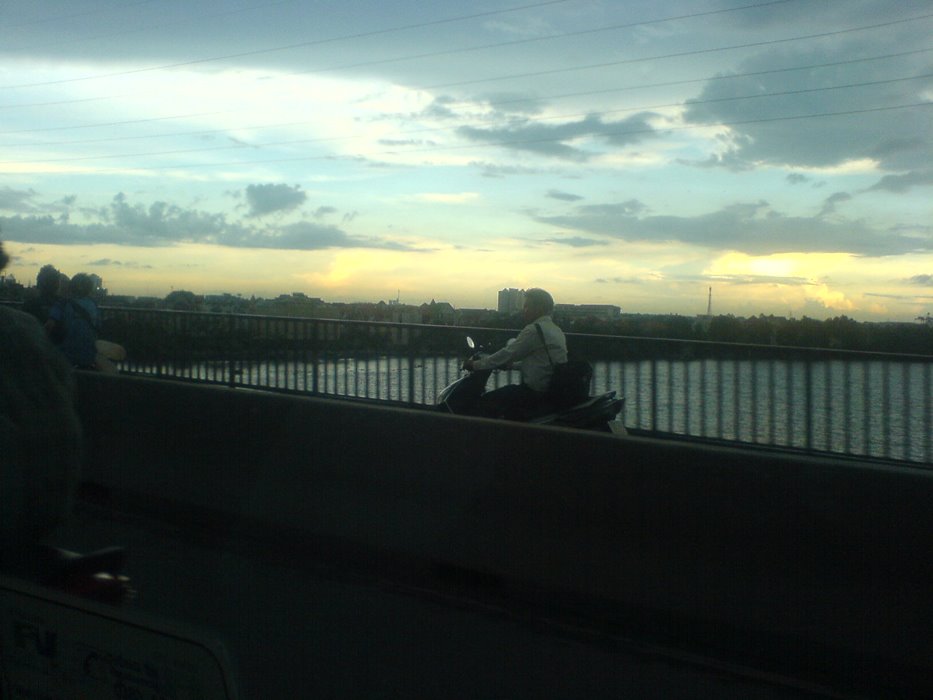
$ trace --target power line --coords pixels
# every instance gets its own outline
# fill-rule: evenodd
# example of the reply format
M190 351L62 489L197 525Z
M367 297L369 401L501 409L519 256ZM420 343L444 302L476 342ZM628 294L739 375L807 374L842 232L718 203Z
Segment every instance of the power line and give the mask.
M715 126L728 127L843 116L848 116L933 106L933 102L914 103L821 113L739 120L727 122L717 122ZM133 167L128 170L141 171L253 165L292 162L302 162L333 159L333 155L317 155L285 158L262 159L245 162L237 161L179 164L151 166L143 168ZM442 152L471 149L486 146L510 147L547 143L558 143L567 137L540 137L531 139L493 140L480 144L475 143L445 146L435 146L417 149L407 149L406 154ZM600 137L632 136L657 133L658 129L649 127L617 131L606 131L595 135ZM710 124L689 125L665 127L662 131L669 132L709 128ZM150 154L135 154L123 156L109 156L114 158L129 157L139 157L145 155L170 155L176 152L159 152ZM375 151L374 155L397 155L396 150ZM58 159L50 162L67 162L68 159ZM107 168L100 168L97 172L107 172ZM97 157L87 157L74 160L85 160Z
M597 111L529 118L523 124L586 116L602 116L627 112L640 112L658 109L797 95L890 84L928 78L933 78L933 73L815 88L807 88L766 93L694 100ZM3 145L4 148L19 147L38 147L78 145L92 143L192 135L205 135L238 131L301 125L309 122L299 121L220 130L210 130L148 137L144 135L79 141L49 142ZM0 161L4 163L24 163L65 162L187 153L208 152L222 150L234 150L245 147L239 145L112 155L78 156L67 158L21 161ZM307 143L331 142L357 139L357 136L310 138L252 144L248 147L260 148ZM408 136L416 134L435 133L448 130L440 128L426 128L401 132L397 136ZM124 124L134 124L144 121L161 121L153 119L104 124L99 126L118 126ZM25 131L43 131L47 129L37 129ZM1 134L23 132L0 132Z
M239 58L319 45L352 39L368 38L413 29L419 29L514 12L566 3L572 0L547 0L542 2L498 10L488 11L418 23L374 30L335 37L307 41L255 50L161 65L103 74L56 80L3 86L0 89L8 89L43 86L123 76L202 64L235 58Z
M780 73L819 69L909 56L933 51L933 47L877 56L805 65L712 76L698 78L602 89L525 98L514 98L490 101L485 103L492 107L499 107L512 104L544 100L552 100L612 93L635 90L659 88L751 77ZM468 101L456 101L451 104L468 104Z
M558 39L570 38L651 25L686 19L692 19L782 4L797 0L772 0L768 2L672 16L593 28L558 34L520 39L475 46L443 50L383 59L379 59L319 69L289 73L284 75L300 75L339 71L413 60L420 60L448 55L522 45Z
M117 3L110 7L86 10L81 12L71 13L71 14L40 18L12 25L7 24L3 27L7 30L16 29L21 29L25 27L56 21L67 20L108 12L115 8L122 10L142 5L151 4L160 0L138 0L137 2L125 4L126 3Z
M797 71L810 70L898 58L930 52L933 48L924 48L908 51L875 56L812 64L721 75L706 76L698 78L623 86L561 94L487 101L486 106L495 107L519 103L552 100L646 89L651 89L726 80ZM123 96L117 95L43 102L0 105L0 110L11 109L56 106L114 99ZM83 143L118 140L222 133L226 130L207 130L148 136L115 137L111 139L96 139L92 141L79 141L74 143ZM237 127L239 131L271 127L295 125L309 122L289 122L286 123ZM92 126L105 126L111 124L96 124L77 127L56 127L49 130L72 128L88 128ZM468 100L461 100L447 104L473 104ZM40 131L44 129L21 130L21 132Z
M222 111L215 111L211 112L204 112L129 120L115 122L65 126L47 127L17 130L0 131L0 135L6 135L41 132L57 131L119 126L165 121L206 116L210 116L225 113Z
M299 0L279 0L262 4L236 8L220 12L206 13L172 22L166 22L159 24L152 24L127 30L117 31L71 39L66 42L54 42L13 47L5 47L5 51L12 52L20 52L29 51L50 46L58 46L98 40L115 36L123 36L143 32L150 32L155 29L161 29L187 23L190 24L192 20L211 19L228 16L265 8L288 4L294 4ZM45 18L14 26L21 27L89 15L98 14L106 10L93 10L85 12L69 15ZM137 5L148 4L159 0L144 0L135 4ZM124 10L135 5L118 5L120 10Z
M429 91L444 88L515 79L520 79L617 66L643 62L700 55L747 48L754 48L827 37L882 28L899 24L919 21L933 17L933 12L915 17L827 32L770 40L672 53L593 64L575 66L494 77L422 86L413 89Z

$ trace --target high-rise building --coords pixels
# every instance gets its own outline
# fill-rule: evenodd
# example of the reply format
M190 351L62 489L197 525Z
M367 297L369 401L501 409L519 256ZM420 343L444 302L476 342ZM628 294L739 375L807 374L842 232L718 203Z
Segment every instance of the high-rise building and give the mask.
M501 313L513 314L521 311L524 304L524 290L511 288L501 290L498 294L498 303L497 310Z

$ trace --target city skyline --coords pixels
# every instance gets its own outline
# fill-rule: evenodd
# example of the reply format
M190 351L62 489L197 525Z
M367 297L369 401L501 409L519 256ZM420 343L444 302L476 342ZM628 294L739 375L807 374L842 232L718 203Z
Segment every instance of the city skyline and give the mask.
M0 43L0 236L13 259L7 272L29 284L42 264L103 276L113 294L163 297L173 289L269 297L294 292L348 302L441 297L461 308L485 308L502 288L544 287L562 304L613 304L633 313L703 314L712 285L714 313L913 321L933 308L933 50L927 46L933 15L927 3L855 0L840 14L837 0L679 0L669 3L557 0L524 4L494 0L472 8L448 2L431 3L197 2L170 1L119 6L57 1L5 5L6 41Z

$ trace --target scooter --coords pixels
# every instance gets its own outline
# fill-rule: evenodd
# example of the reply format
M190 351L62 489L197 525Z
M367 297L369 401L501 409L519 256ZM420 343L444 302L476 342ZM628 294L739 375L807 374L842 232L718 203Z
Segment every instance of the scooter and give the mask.
M537 410L521 418L521 422L586 429L625 435L624 425L616 419L624 405L624 398L617 397L615 391L610 391L569 406L559 406L556 401L547 401ZM495 369L466 371L438 394L437 409L443 412L461 415L480 415L477 409L480 397L485 393L488 380ZM482 347L478 347L469 335L466 340L469 348L475 351L470 359L478 359L486 355Z

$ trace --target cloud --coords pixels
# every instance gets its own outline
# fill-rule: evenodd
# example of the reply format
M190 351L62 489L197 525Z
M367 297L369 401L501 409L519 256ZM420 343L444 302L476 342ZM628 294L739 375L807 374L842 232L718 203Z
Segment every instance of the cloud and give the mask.
M153 269L151 265L145 264L141 264L131 261L124 262L107 258L104 258L87 263L88 266L97 267L115 266L128 268Z
M338 209L330 206L321 206L316 209L313 214L314 218L319 219L323 218L329 215L336 214Z
M594 153L567 142L577 142L581 139L594 138L617 147L639 142L658 134L648 121L655 113L643 112L617 122L604 122L599 116L589 115L578 121L553 124L525 121L501 128L482 128L463 126L457 129L457 133L468 140L488 143L512 150L528 152L578 162L588 160Z
M404 251L414 251L419 250L406 245L374 238L353 237L336 227L306 222L298 222L277 228L260 230L240 228L232 228L217 238L217 243L228 247L303 250L319 250L335 248L368 248Z
M933 295L905 295L886 293L880 293L866 292L863 296L870 297L877 297L905 301L913 303L924 300L933 299Z
M0 223L5 239L24 243L68 245L110 244L149 247L170 246L182 243L197 243L239 248L271 248L301 250L317 250L331 248L369 248L419 252L423 249L373 237L352 236L337 227L308 222L301 222L278 226L256 226L228 220L225 215L184 208L162 201L146 204L129 202L125 194L119 192L108 206L92 212L91 220L79 225L48 215L0 217ZM99 265L118 265L117 261L105 258L95 262Z
M933 186L933 171L916 171L898 175L888 175L884 177L865 191L885 191L893 193L905 193L915 187L928 186Z
M255 217L273 213L290 211L302 205L306 201L307 196L298 185L293 187L283 184L260 184L247 186L245 193L249 209L248 216Z
M933 287L933 274L921 274L910 277L906 281L910 284L925 286L929 286Z
M860 39L853 36L806 50L795 47L766 49L740 63L727 80L724 73L707 82L695 100L688 100L682 117L687 124L718 125L735 140L722 164L729 165L738 160L784 166L827 167L857 160L870 160L886 171L903 171L927 167L933 156L933 141L929 127L930 110L927 106L893 109L886 108L929 102L929 92L933 86L928 55L918 52L899 61L897 73L893 75L889 61L850 61L864 52ZM904 51L925 46L929 36L920 23L899 26L898 46ZM821 66L796 70L783 70L794 66ZM904 81L899 78L917 75L927 76Z
M377 144L391 148L394 147L410 146L415 147L432 147L437 145L437 142L432 140L412 139L380 139Z
M569 246L579 248L608 245L609 241L602 239L598 239L579 237L569 237L565 238L545 238L543 242Z
M691 217L666 215L644 216L647 206L636 200L621 203L577 206L571 213L558 216L531 215L536 220L562 229L600 235L632 242L679 243L717 250L733 250L752 255L763 255L791 252L834 252L868 256L883 256L933 250L933 233L914 234L893 230L884 231L872 228L867 223L789 216L775 210L765 201L733 204L716 211Z
M511 175L536 175L541 173L540 169L525 167L527 166L509 165L500 165L488 163L476 162L471 162L470 165L481 168L481 176L485 178L502 178Z
M548 198L570 202L579 201L584 198L581 196L552 189L547 192L545 196Z
M35 205L32 203L36 196L36 192L32 190L15 190L7 186L0 189L0 210L4 210L21 213L30 212L35 210Z
M817 215L818 218L832 214L836 212L836 205L839 203L851 200L852 196L845 192L836 192L825 199L822 207L820 211Z
M813 280L802 277L792 276L764 275L710 275L702 278L702 281L707 282L727 283L733 285L741 286L746 285L771 285L794 286L811 286L819 284Z
M684 165L702 168L714 168L721 167L734 172L744 172L753 170L755 166L752 162L740 157L735 150L730 150L720 154L711 154L706 160L699 160L677 159L677 162Z
M789 173L786 177L787 182L791 184L801 184L809 181L811 179L809 177L800 173Z
M614 277L612 278L597 278L593 281L597 284L642 284L645 280L635 277Z

